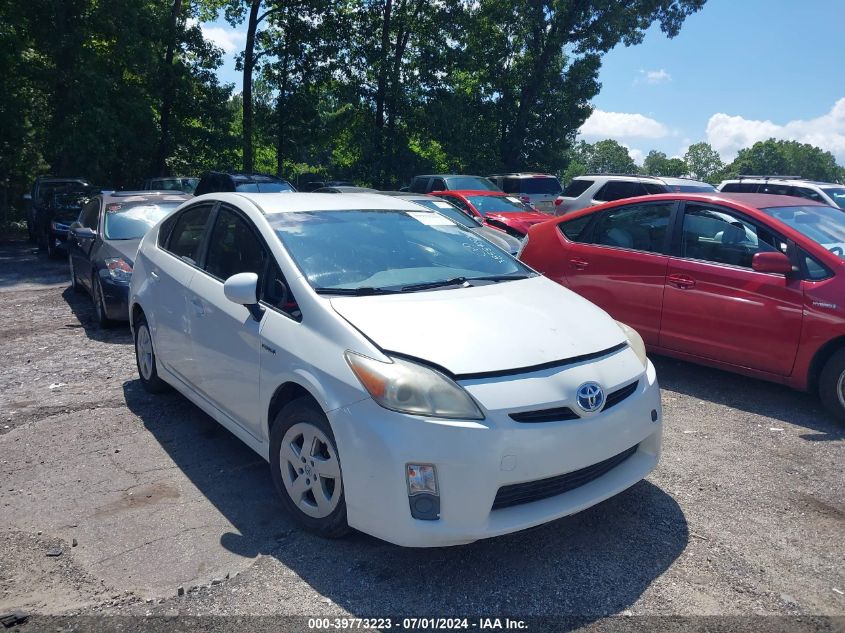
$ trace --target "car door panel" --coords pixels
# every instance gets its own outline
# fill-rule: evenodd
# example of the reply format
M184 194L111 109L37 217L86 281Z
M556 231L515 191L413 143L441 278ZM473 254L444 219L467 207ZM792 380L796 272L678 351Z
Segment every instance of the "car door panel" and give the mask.
M750 267L753 253L767 251L786 251L787 243L773 232L732 210L715 205L687 203L683 212L676 255L669 260L661 323L660 347L728 364L784 376L791 374L800 338L804 300L800 278L757 272Z

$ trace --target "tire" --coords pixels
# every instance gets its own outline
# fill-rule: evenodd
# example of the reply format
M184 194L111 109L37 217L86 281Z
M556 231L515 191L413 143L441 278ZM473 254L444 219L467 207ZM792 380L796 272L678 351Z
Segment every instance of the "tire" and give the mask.
M76 274L74 266L72 257L68 256L70 279L70 288L73 292L78 293L82 293L82 287L79 283Z
M100 329L108 329L114 326L114 321L108 318L105 307L102 290L97 273L92 274L91 294L94 307L94 319L96 326Z
M160 393L167 390L168 386L157 374L157 361L153 346L151 333L146 319L142 312L136 321L134 329L135 334L134 341L136 364L141 382L146 391L153 393Z
M49 259L57 259L61 257L61 251L55 246L54 241L51 235L47 234L46 241L46 249L47 255Z
M325 538L339 538L349 533L339 456L332 430L322 410L309 398L299 398L285 405L275 418L270 437L270 462L272 477L285 509L302 528Z
M835 419L841 423L845 423L845 347L832 355L826 363L821 373L819 381L819 396L824 406Z

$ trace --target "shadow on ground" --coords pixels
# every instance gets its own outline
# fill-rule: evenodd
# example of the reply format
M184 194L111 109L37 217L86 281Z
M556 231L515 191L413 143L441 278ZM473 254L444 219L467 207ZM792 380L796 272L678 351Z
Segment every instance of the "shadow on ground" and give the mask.
M650 356L656 368L660 386L665 391L680 393L702 400L713 402L736 409L807 428L815 432L802 435L803 440L822 441L845 439L845 427L833 420L825 411L816 395L796 391L784 386L661 356Z
M261 554L275 557L324 596L361 618L377 614L430 614L436 606L436 616L503 613L526 615L561 614L601 616L617 613L631 606L649 585L668 568L685 549L689 534L685 518L678 504L660 488L644 481L618 496L584 512L532 530L455 548L417 550L400 548L358 533L339 541L328 542L297 530L279 505L266 463L216 422L175 392L156 397L146 393L137 380L124 383L126 402L192 483L239 531L221 536L222 547L249 558Z

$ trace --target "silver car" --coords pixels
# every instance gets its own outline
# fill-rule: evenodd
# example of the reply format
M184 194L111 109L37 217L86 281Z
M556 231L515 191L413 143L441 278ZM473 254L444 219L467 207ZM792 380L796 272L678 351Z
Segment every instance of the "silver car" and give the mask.
M484 226L477 220L445 200L431 195L394 191L385 191L380 193L400 198L414 203L440 213L460 225L470 230L511 254L516 256L521 246L521 241L501 231Z
M550 174L532 173L517 173L497 174L487 177L506 193L517 196L524 202L545 213L555 214L555 200L561 194L563 189L557 177Z

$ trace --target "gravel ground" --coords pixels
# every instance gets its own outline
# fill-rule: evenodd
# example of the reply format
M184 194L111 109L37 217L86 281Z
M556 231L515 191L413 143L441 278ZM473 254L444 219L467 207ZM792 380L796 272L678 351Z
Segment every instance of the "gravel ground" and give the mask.
M668 359L655 359L662 388L666 424L664 456L658 468L647 480L592 509L533 530L460 547L431 550L405 550L360 534L329 543L297 530L280 509L264 461L177 393L151 397L137 383L129 327L94 330L90 298L68 290L65 262L49 262L22 241L0 244L0 612L71 615L206 615L281 614L372 617L391 615L579 616L595 623L614 615L731 616L766 615L845 616L845 430L827 418L815 398L774 385Z

